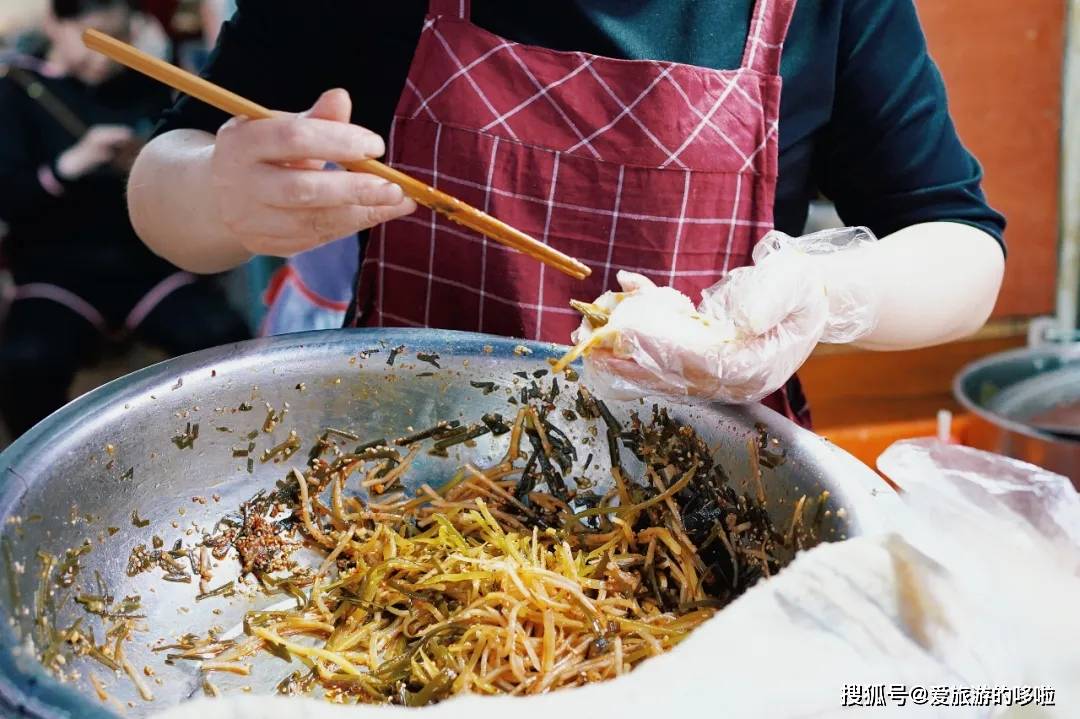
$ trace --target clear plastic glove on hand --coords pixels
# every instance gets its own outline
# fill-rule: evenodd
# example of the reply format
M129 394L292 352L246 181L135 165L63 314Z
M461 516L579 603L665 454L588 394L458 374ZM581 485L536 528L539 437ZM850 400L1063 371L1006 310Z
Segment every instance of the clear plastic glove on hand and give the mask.
M658 287L641 275L621 271L617 276L623 292L607 292L591 305L580 305L586 315L572 339L585 353L588 378L599 394L623 399L649 395L686 396L730 403L747 403L761 400L781 387L805 361L818 342L847 343L863 337L876 327L878 311L874 290L843 263L830 262L827 256L854 251L877 240L867 228L845 228L794 238L779 232L770 233L753 249L754 264L731 271L722 281L703 291L701 304L695 309L688 298L670 287Z

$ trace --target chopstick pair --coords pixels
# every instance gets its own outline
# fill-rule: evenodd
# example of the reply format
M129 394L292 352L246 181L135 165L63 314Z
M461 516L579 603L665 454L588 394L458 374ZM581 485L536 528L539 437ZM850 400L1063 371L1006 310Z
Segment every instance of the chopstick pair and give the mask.
M410 176L373 159L343 163L346 170L372 174L400 186L406 196L460 224L537 260L576 279L583 279L591 274L591 270L578 260L562 253L503 222L469 205ZM256 103L93 29L87 29L82 38L88 48L103 54L115 61L234 116L257 120L275 117L272 111Z

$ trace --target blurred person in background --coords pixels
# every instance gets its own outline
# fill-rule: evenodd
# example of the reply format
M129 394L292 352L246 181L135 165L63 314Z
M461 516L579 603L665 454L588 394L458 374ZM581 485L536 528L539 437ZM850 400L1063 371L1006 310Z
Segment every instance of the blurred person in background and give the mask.
M236 9L236 0L202 0L200 7L203 27L203 35L207 48L213 48L216 44L222 25L231 18Z
M21 34L40 26L48 5L48 0L5 0L0 6L0 52L15 45Z
M80 33L89 26L145 46L160 45L161 32L142 35L150 25L123 0L54 0L44 28L49 44L46 57L16 59L0 68L0 218L10 228L0 253L15 282L0 332L0 416L15 437L64 404L76 371L94 358L104 339L136 337L173 355L247 338L247 327L213 282L181 271L151 252L136 238L125 209L124 182L132 160L170 96L160 84L128 71L84 47Z

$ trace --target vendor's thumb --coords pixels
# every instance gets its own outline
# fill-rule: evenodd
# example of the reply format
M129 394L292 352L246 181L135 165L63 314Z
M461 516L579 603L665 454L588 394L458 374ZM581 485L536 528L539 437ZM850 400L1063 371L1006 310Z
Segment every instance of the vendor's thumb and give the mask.
M656 285L653 281L641 274L624 270L620 270L617 274L617 280L623 292L634 293L639 291L656 289Z
M299 118L322 120L347 123L351 121L352 103L349 93L342 89L333 89L323 93L309 110L300 113ZM316 160L303 160L287 163L291 168L312 170L325 168L326 163Z
M323 93L311 108L300 115L306 118L327 120L347 123L351 121L352 103L349 93L342 89L333 89Z

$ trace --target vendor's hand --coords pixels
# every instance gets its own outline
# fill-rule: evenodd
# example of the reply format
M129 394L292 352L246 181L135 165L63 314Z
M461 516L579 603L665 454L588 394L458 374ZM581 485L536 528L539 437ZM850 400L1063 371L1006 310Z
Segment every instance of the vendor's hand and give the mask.
M417 208L413 201L405 197L400 187L370 174L322 170L327 162L340 163L378 157L384 153L383 139L367 129L349 123L352 103L344 90L327 91L308 112L262 120L232 119L219 130L213 152L212 177L221 223L253 254L290 256L412 212Z
M614 398L629 398L644 394L686 395L699 396L706 393L706 387L715 383L715 369L722 346L734 339L734 328L729 322L712 322L698 314L688 297L669 287L659 287L643 275L620 271L617 278L622 292L607 292L594 302L594 315L608 315L601 326L586 316L573 336L573 342L587 345L586 369L589 383L603 395Z
M757 401L781 388L809 356L825 333L830 315L826 283L823 274L808 257L783 253L763 259L756 264L733 270L723 281L704 293L701 309L706 314L729 318L736 330L736 339L721 351L712 382L702 387L701 395L721 401L736 403Z
M799 271L782 259L733 270L723 282L711 290L699 313L708 323L723 323L719 332L677 330L674 323L626 323L610 346L595 350L589 358L590 381L610 385L609 396L627 398L642 394L688 396L733 403L753 402L780 388L804 361L823 334L828 316L828 304L822 280L812 272ZM656 302L650 295L662 289L643 284L638 278L629 278L634 286L629 292L645 301Z
M134 133L130 127L117 125L98 125L90 128L77 143L62 153L57 160L56 166L57 172L61 179L71 181L83 177L104 165L109 164L134 141Z
M876 323L877 310L873 292L848 272L846 264L833 262L840 250L869 243L874 237L862 229L832 232L828 237L791 238L776 232L761 242L754 252L755 264L732 271L724 280L704 292L695 323L686 321L690 309L674 303L662 313L669 321L638 321L639 313L624 312L610 338L593 351L586 363L592 382L599 385L602 393L624 398L649 394L689 396L731 403L745 403L760 400L783 386L820 342L851 342L871 331ZM668 288L658 288L643 277L621 273L619 279L628 298L637 298L652 308L664 299L656 293L673 292ZM574 340L586 339L592 331L585 321ZM605 301L615 305L612 294Z

